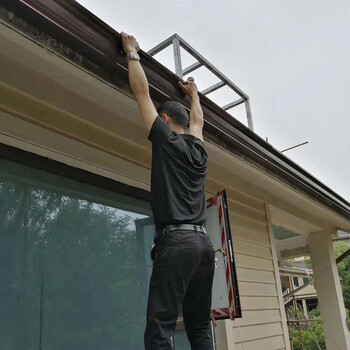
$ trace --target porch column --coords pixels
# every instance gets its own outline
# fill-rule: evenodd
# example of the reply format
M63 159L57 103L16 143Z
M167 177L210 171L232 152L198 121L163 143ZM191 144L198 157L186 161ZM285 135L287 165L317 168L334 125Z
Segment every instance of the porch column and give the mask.
M307 309L306 300L304 299L302 299L302 303L303 311L305 318L309 319L308 318L308 313Z
M350 336L345 321L345 310L339 277L333 249L331 232L322 231L308 234L308 242L313 269L318 299L326 342L327 350L346 350L350 349Z

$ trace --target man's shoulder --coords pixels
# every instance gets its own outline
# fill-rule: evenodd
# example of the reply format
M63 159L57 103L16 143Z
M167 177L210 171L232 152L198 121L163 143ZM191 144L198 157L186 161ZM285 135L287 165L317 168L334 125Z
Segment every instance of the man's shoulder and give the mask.
M199 145L204 147L204 142L199 138L191 134L187 133L185 134L181 134L184 139L195 143L199 144Z
M172 131L169 127L159 115L158 114L152 125L148 136L148 140L150 140L153 144L153 142L157 142L164 141L172 135Z
M181 138L183 143L184 143L187 150L191 153L193 157L199 160L201 160L200 159L204 161L204 159L208 158L208 155L206 151L205 146L202 140L195 136L190 134L181 134Z

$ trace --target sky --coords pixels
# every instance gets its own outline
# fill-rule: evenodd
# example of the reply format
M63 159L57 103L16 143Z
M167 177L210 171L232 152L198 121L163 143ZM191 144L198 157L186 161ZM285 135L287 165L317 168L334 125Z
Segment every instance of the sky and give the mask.
M224 1L158 0L145 1L137 0L79 0L80 3L119 32L124 31L135 36L143 50L147 51L174 33L178 34L246 93L250 98L255 131L261 137L268 140L276 149L281 150L306 141L310 143L283 153L348 201L350 200L350 4L348 0L327 1L323 0L293 1L269 0ZM200 91L218 81L202 68L192 74ZM209 95L220 106L237 99L227 88L226 89ZM154 57L173 71L172 52L170 48ZM238 108L229 112L246 125L244 109ZM193 62L187 53L182 53L184 67Z

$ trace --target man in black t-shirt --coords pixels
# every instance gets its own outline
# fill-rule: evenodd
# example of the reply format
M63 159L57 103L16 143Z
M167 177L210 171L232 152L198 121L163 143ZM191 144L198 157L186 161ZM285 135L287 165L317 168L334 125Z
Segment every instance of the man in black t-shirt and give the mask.
M137 54L139 47L134 37L122 33L123 48L128 57L129 81L133 92L136 98L143 121L149 131L148 138L152 143L151 204L156 227L155 245L152 251L153 269L150 282L147 311L147 323L145 331L144 340L146 350L166 350L175 349L174 333L178 316L182 313L186 331L192 350L212 350L213 346L209 329L212 286L215 262L215 251L205 229L206 217L205 187L208 157L204 146L202 132L204 121L196 86L192 77L184 84L179 81L179 86L191 99L191 109L189 118L184 107L179 102L169 101L164 103L156 110L150 97L148 83ZM185 129L189 123L189 133L185 133Z

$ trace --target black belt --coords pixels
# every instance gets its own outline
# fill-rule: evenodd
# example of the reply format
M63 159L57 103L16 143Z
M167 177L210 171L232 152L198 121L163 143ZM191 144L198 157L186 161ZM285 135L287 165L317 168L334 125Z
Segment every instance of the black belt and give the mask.
M207 234L205 227L199 225L189 224L178 224L174 225L169 225L165 226L165 229L169 231L169 232L177 230L189 230L197 232L199 232Z

